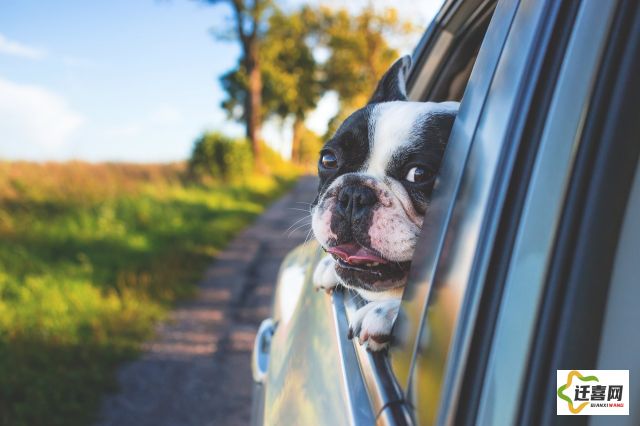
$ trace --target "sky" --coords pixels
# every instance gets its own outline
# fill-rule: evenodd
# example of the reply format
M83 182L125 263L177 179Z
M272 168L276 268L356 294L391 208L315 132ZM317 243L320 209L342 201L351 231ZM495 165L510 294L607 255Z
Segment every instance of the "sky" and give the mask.
M100 161L154 162L180 161L188 158L195 140L203 131L218 130L237 136L243 135L243 126L229 120L219 105L225 96L218 77L237 63L240 51L236 43L217 39L211 34L229 27L230 10L225 3L213 6L190 0L112 0L106 1L66 0L53 1L35 0L0 0L0 160L60 161L73 160ZM406 17L425 28L439 7L441 0L378 0L375 7L394 5ZM306 125L321 133L336 109L336 96L327 95L309 119ZM286 124L271 122L265 125L264 136L270 144L287 154L289 135ZM404 41L403 51L409 54L419 35L414 40ZM367 2L356 0L347 3L352 10L362 7ZM289 0L283 7L297 7L303 0ZM324 4L339 6L348 2L325 0Z

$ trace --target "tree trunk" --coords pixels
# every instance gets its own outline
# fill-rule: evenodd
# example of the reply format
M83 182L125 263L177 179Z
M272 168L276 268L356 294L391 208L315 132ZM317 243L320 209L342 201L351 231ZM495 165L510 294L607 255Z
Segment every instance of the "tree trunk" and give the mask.
M293 124L292 137L291 160L296 163L301 163L301 149L302 135L304 127L304 122L301 118L296 116Z
M254 157L254 165L258 171L263 171L264 165L262 160L261 137L260 133L261 123L261 101L262 83L258 53L258 43L256 39L252 39L247 45L245 54L246 64L246 68L249 79L248 95L246 99L245 112L246 110L246 135L250 142Z

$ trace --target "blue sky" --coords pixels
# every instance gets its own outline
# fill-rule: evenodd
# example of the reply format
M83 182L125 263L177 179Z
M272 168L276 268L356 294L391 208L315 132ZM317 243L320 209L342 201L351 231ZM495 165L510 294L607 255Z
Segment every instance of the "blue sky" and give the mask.
M146 162L175 161L188 157L195 138L205 130L217 129L239 136L244 132L239 124L228 121L224 112L219 106L224 95L217 77L237 64L239 50L235 43L214 40L210 31L227 28L228 5L206 6L190 0L113 0L96 2L83 0L49 1L23 0L11 2L5 0L0 5L0 159L119 161ZM310 118L310 125L320 131L335 106L335 99L328 98L322 101L318 112ZM270 123L265 130L265 136L274 144L287 141L278 124ZM439 2L425 1L418 9L419 21L429 21ZM382 1L397 5L415 20L417 1Z

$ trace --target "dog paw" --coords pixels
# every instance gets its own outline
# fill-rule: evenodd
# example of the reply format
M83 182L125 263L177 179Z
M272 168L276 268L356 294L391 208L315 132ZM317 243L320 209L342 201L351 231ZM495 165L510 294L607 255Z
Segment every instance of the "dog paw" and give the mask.
M357 337L360 344L365 345L367 349L375 352L385 349L389 344L391 337L391 332L400 307L400 299L371 302L356 311L350 325L348 337L350 339Z
M335 270L335 263L331 256L326 256L317 265L313 275L313 284L316 291L323 290L328 294L332 293L335 288L339 283Z

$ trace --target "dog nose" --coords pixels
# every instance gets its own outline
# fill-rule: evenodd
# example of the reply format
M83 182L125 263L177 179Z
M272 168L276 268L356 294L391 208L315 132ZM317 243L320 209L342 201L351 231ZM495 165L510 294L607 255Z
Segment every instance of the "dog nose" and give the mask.
M372 206L378 201L375 192L370 187L350 185L341 189L338 195L337 211L347 218L357 219L363 216L367 212L368 208Z

